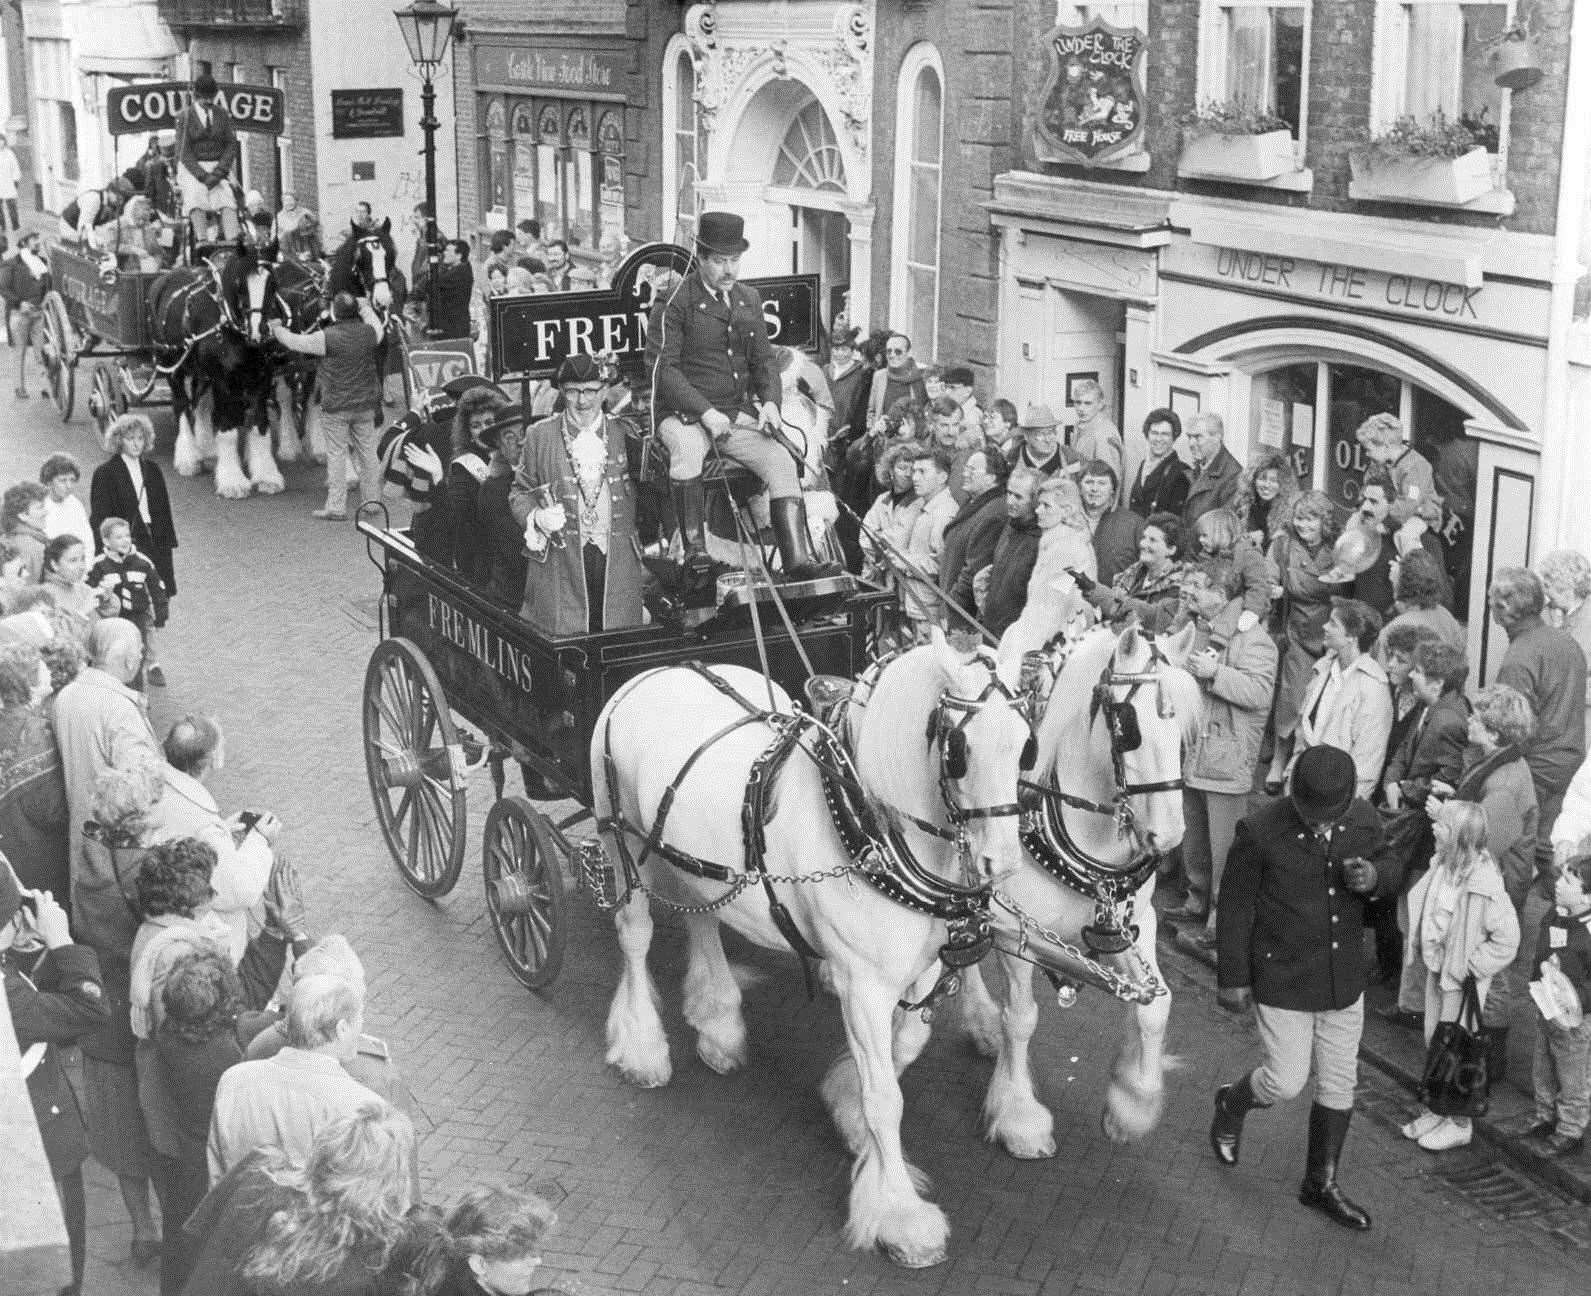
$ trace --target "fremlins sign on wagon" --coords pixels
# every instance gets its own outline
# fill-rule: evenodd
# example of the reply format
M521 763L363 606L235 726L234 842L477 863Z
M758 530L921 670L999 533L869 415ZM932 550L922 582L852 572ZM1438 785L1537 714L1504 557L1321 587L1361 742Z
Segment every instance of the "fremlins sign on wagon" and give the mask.
M1092 166L1131 149L1142 133L1144 113L1143 59L1146 35L1137 29L1121 29L1097 18L1085 26L1059 26L1046 37L1051 59L1051 71L1041 94L1034 134L1036 154L1042 161Z

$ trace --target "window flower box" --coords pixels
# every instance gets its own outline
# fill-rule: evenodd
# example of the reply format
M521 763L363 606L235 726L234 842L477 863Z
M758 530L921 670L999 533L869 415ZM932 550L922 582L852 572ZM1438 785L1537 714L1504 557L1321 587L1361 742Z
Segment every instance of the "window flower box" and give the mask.
M1186 132L1177 170L1179 177L1232 181L1268 181L1297 170L1294 140L1289 129L1279 129L1257 134L1234 134L1191 129Z
M1494 188L1492 155L1483 147L1477 146L1455 157L1427 156L1390 156L1357 150L1350 153L1352 181L1350 196L1355 199L1410 202L1437 205L1463 205L1490 193Z

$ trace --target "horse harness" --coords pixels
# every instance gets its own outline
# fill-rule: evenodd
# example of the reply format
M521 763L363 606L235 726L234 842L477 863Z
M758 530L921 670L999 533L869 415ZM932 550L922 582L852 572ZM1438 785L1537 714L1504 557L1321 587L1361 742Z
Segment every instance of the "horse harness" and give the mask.
M849 751L830 726L806 711L774 712L756 706L697 660L682 664L743 709L742 714L704 739L683 763L661 797L650 831L644 833L620 814L620 780L611 745L611 710L603 735L603 766L612 813L596 823L599 831L612 831L625 876L624 893L615 895L610 908L625 902L633 890L644 890L639 870L654 853L690 874L730 885L727 894L699 908L664 902L687 912L709 912L725 906L756 881L763 883L774 924L801 960L809 997L816 993L812 964L821 959L775 891L775 881L809 883L859 875L890 900L949 926L939 957L944 970L924 1001L900 1004L905 1010L928 1009L941 997L959 989L959 970L980 961L993 947L989 885L949 882L922 866L898 831L881 821L868 802ZM662 839L680 785L700 758L728 735L755 723L774 729L773 739L751 764L740 808L745 867L738 869L704 860ZM799 746L816 764L833 825L853 863L819 873L790 877L768 873L764 827L768 796L791 755ZM965 776L966 744L961 728L992 691L988 689L976 700L943 695L930 725L936 732L960 734L960 774L947 737L941 741L941 792L961 821L1019 812L1015 805L961 810L950 796L946 779ZM957 840L959 834L904 816L942 839ZM631 852L628 835L643 839L639 857ZM655 671L631 681L630 688ZM946 711L963 713L952 721Z
M1131 797L1182 791L1183 778L1143 783L1129 783L1124 758L1143 743L1134 700L1144 684L1156 685L1158 714L1165 720L1175 715L1165 695L1162 671L1170 665L1156 642L1149 640L1152 655L1147 671L1117 672L1113 661L1106 664L1091 694L1090 725L1102 714L1109 739L1115 794L1108 804L1076 796L1050 784L1023 782L1023 789L1038 794L1040 804L1024 813L1020 837L1037 862L1056 879L1095 903L1094 922L1082 930L1086 946L1095 954L1120 954L1136 942L1140 931L1127 919L1130 899L1155 871L1161 857L1147 845L1138 832ZM1079 844L1066 824L1064 807L1113 818L1119 835L1133 836L1135 853L1124 869L1097 857ZM1126 687L1126 697L1117 698L1116 689Z

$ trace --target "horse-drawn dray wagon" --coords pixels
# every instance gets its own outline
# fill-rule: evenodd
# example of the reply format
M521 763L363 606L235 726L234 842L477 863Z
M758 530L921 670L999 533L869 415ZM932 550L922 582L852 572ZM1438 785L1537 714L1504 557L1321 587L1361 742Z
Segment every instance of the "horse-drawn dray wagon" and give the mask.
M80 361L93 361L87 380L86 405L102 436L110 420L136 406L168 404L173 396L168 380L175 355L162 355L154 317L159 285L176 263L192 261L192 248L167 221L157 257L144 248L142 231L119 215L103 228L116 232L108 246L79 246L58 242L49 248L51 287L42 304L40 353L53 401L63 421L69 421L75 409ZM145 83L109 91L104 118L115 142L132 133L141 136L173 127L190 94L186 83ZM231 106L247 105L247 111L233 114L237 131L280 135L283 128L282 91L269 87L228 85L227 93ZM160 211L159 215L180 219L180 213ZM136 164L126 175L140 172Z
M850 1048L828 1071L820 1091L855 1161L845 1239L916 1267L944 1259L949 1225L902 1154L900 1073L926 1045L933 1005L965 985L984 1048L1000 1055L984 1108L988 1133L1019 1157L1054 1155L1053 1117L1035 1096L1026 1051L1037 1020L1030 971L1039 967L1068 1001L1080 985L1097 987L1134 1007L1106 1098L1105 1131L1118 1139L1147 1134L1162 1112L1168 991L1155 966L1154 858L1181 838L1180 750L1200 708L1197 683L1180 666L1194 642L1191 629L1165 642L1096 626L1057 649L1045 692L1028 683L1044 673L944 637L870 661L874 614L895 595L854 580L775 585L752 537L743 578L703 618L665 613L645 626L552 638L420 552L404 533L361 519L359 526L382 573L380 637L365 676L361 713L367 773L382 833L407 886L432 899L453 889L463 862L469 773L491 762L495 795L481 844L486 908L512 973L533 990L549 986L561 968L568 888L578 887L614 918L622 964L606 1025L606 1062L642 1088L668 1083L673 1065L647 961L656 905L683 925L689 949L683 1008L700 1060L720 1073L745 1064L749 1049L739 990L719 938L722 923L761 946L795 952L813 990L820 983L837 997ZM604 336L612 359L641 351L646 292L633 303L585 294L495 307L497 326L521 319L518 336L493 336L493 354L550 364ZM527 768L527 788L579 803L556 823L530 798L504 795L507 761ZM995 1010L975 971L986 954L1001 959L1008 1005Z

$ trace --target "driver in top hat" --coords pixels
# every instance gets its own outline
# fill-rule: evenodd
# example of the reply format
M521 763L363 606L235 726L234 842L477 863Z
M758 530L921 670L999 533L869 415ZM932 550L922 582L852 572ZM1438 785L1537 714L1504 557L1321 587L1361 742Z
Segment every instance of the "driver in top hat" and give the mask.
M649 327L647 361L653 377L656 426L670 453L670 479L686 565L699 576L712 571L706 547L703 465L710 446L752 471L767 487L770 515L785 576L794 580L839 574L840 567L814 560L795 458L774 434L781 430L781 377L757 293L738 282L740 257L748 248L742 217L726 212L705 212L700 219L693 266L675 292L654 307Z

